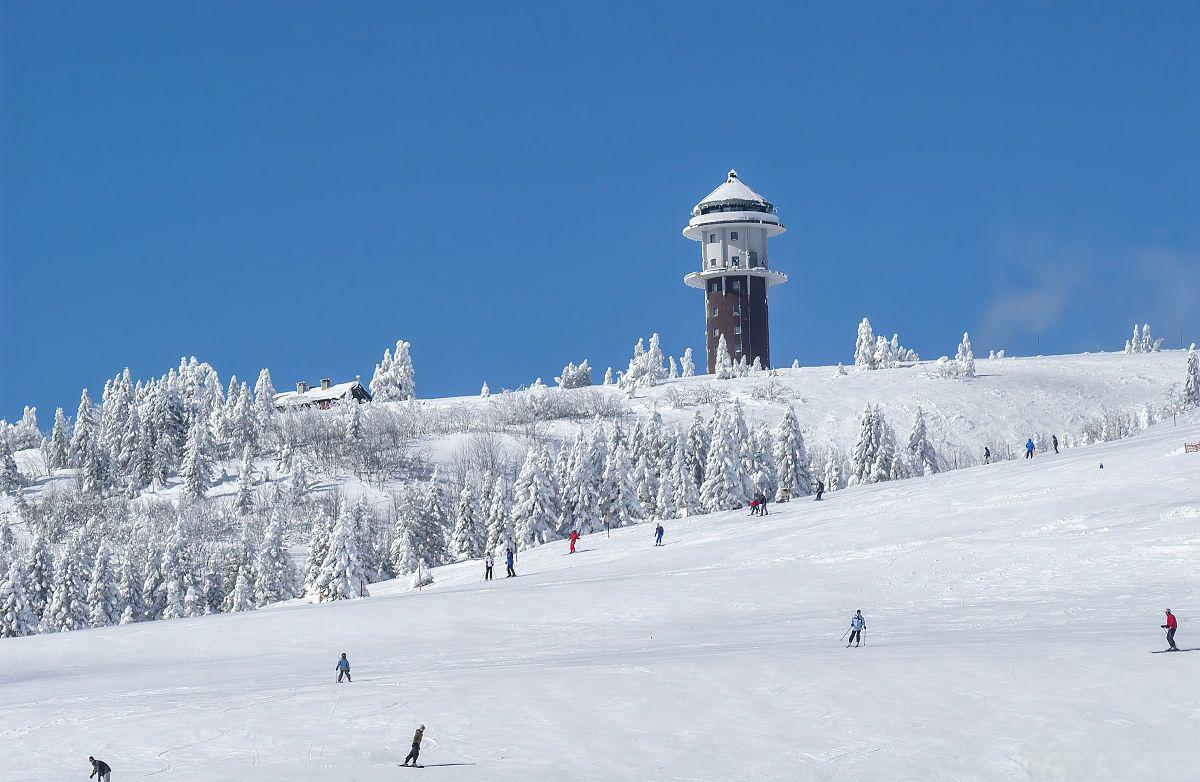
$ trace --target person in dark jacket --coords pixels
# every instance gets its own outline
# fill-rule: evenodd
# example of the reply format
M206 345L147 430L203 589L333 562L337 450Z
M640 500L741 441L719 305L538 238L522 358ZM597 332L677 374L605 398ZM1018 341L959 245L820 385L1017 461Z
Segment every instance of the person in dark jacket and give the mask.
M403 765L409 765L410 760L415 767L420 751L420 746L425 728L422 723L416 731L413 737L411 751L404 761Z
M759 505L759 509L760 515L765 516L770 514L767 506L767 499L766 494L760 491L757 498Z
M825 485L822 479L818 479L815 495L815 500L813 501L818 501L822 500L822 497L825 490Z
M985 447L984 452L984 461L985 465L990 463L991 455L989 447Z
M96 777L101 782L110 782L111 769L109 765L105 762L89 755L89 761L92 766L92 771L88 778Z
M510 547L506 549L506 559L507 573L506 577L513 577L517 575L514 569L514 565L515 557L513 549Z
M1166 623L1160 627L1167 630L1167 639L1170 651L1179 651L1175 643L1174 636L1177 629L1177 620L1169 608L1165 610L1166 618Z
M1034 458L1035 445L1031 438L1027 440L1027 442L1025 446L1026 450L1026 458L1030 459Z
M344 675L346 682L352 682L350 674L350 666L346 653L342 653L341 656L336 665L336 669L338 673L337 678L337 683L341 683Z
M662 541L664 533L664 529L660 521L659 523L656 524L655 533L655 546L663 546Z
M1058 441L1056 435L1052 435L1052 446L1055 454L1059 453Z

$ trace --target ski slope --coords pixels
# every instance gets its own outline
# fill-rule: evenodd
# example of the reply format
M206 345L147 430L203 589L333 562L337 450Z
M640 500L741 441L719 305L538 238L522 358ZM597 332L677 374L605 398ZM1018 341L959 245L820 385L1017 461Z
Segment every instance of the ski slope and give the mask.
M924 478L839 491L822 503L795 500L759 520L739 510L667 523L666 547L653 548L648 524L584 538L572 557L564 541L521 553L519 578L482 583L479 562L439 568L434 585L418 593L397 582L374 585L369 600L321 605L285 604L258 611L0 641L0 766L11 780L85 779L89 753L112 763L116 780L391 780L415 773L434 779L543 780L1195 780L1200 766L1200 653L1163 654L1162 609L1177 611L1181 647L1200 645L1200 455L1183 453L1183 441L1200 441L1200 420L1175 427L1167 421L1134 438ZM398 768L416 725L427 725L421 771ZM857 607L865 613L867 647L847 650L839 639ZM345 650L354 666L354 684L334 685L334 663Z

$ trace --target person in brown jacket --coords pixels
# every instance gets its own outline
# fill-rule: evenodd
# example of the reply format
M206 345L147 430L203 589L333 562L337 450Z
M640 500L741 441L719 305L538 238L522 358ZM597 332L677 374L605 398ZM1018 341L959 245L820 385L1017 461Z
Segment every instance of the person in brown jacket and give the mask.
M402 765L408 765L411 760L413 766L417 765L417 760L420 750L420 746L425 728L422 723L416 731L413 738L411 751Z

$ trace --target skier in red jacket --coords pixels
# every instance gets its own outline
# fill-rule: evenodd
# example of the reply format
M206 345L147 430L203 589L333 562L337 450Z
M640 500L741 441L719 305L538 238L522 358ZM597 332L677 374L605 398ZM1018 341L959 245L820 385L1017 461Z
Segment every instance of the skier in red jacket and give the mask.
M1169 645L1171 651L1179 651L1174 641L1174 636L1177 629L1177 620L1169 608L1165 610L1166 618L1166 624L1160 626L1167 630L1167 638Z
M572 530L569 536L570 545L570 549L569 553L575 553L575 549L576 543L580 536L578 530Z

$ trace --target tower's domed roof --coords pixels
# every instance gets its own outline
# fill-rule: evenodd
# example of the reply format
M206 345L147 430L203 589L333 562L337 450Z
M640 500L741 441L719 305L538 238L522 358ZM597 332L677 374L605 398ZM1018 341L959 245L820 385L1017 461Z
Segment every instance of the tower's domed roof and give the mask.
M764 211L772 211L773 207L769 202L741 181L735 170L730 170L726 181L715 189L698 203L693 211L697 213L705 206L712 204L735 202L741 202L758 205L767 207Z

